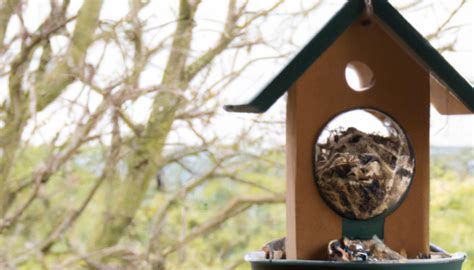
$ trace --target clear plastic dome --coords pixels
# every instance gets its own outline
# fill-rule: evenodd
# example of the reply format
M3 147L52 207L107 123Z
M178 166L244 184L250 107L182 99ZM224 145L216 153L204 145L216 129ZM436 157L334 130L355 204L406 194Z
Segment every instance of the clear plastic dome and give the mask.
M394 210L403 200L413 178L415 163L413 152L408 139L398 124L389 116L379 111L372 109L357 109L341 113L332 119L323 129L318 136L315 148L314 166L316 183L320 194L326 203L336 212L344 218L365 220Z

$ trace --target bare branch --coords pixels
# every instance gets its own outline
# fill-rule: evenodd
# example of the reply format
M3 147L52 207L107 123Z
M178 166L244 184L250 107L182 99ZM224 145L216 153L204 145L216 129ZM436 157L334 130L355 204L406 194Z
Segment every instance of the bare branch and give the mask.
M236 26L237 21L242 14L242 10L237 10L236 4L236 0L229 0L227 19L225 24L223 33L221 35L220 39L215 46L199 57L191 64L186 68L185 74L185 78L189 81L200 71L207 65L219 54L226 48L229 44L238 34Z
M162 252L162 256L165 257L170 254L178 250L191 241L198 237L202 236L211 232L215 230L223 223L229 219L243 212L249 208L254 205L266 204L271 203L281 203L285 202L285 195L256 195L254 196L243 196L237 197L233 199L219 212L213 217L204 223L192 229L191 231L185 238L169 247L168 247Z
M121 141L120 136L120 130L118 122L118 114L115 112L112 120L113 124L112 141L109 154L101 176L97 179L83 201L77 209L72 211L60 224L49 233L46 239L25 251L20 253L22 255L14 260L15 263L19 263L27 259L29 254L37 250L41 251L42 253L46 253L51 247L57 239L63 235L67 229L71 227L80 216L86 208L98 190L101 185L105 180L114 176L115 171L115 167L119 159Z
M19 2L19 0L8 0L6 1L2 1L2 5L0 8L0 51L1 53L3 51L3 47L6 30L11 17L13 15L14 11L17 6Z
M177 200L193 190L207 181L214 179L213 176L219 165L215 165L209 172L202 176L192 181L176 192L172 195L164 202L153 216L152 221L152 227L150 235L150 242L148 252L155 252L157 247L156 246L158 239L159 234L161 230L165 216L167 215L168 211Z
M271 194L277 194L276 192L269 188L261 184L247 180L240 178L237 176L233 174L216 174L216 177L221 177L229 179L234 182L243 184L260 189L261 190L267 192Z
M60 265L54 269L62 270L63 269L69 269L71 265L84 261L89 262L94 259L99 260L102 258L106 257L122 255L127 255L138 256L129 248L125 247L116 245L118 246L113 246L92 252L87 253L83 253L79 255L67 259Z
M461 0L461 2L459 4L449 15L438 27L433 33L426 35L426 37L424 37L428 40L431 40L437 37L443 32L446 27L458 13L466 3L466 0Z
M57 63L50 73L44 76L42 80L37 83L36 88L38 97L37 110L40 111L43 109L59 95L74 79L71 75L71 69L77 66L81 66L88 47L90 46L93 41L93 35L98 24L98 19L102 4L102 0L85 0L83 5L79 13L73 35L72 34L71 43L65 57Z
M36 197L39 191L41 185L47 182L52 174L58 170L79 148L85 141L84 139L87 138L87 134L93 129L109 107L111 101L110 97L106 97L98 107L94 113L90 116L85 124L79 124L69 141L69 142L63 151L51 155L47 160L44 165L40 166L33 174L32 178L35 184L33 190L25 203L20 206L10 216L0 220L0 232L14 224L16 221L32 203Z

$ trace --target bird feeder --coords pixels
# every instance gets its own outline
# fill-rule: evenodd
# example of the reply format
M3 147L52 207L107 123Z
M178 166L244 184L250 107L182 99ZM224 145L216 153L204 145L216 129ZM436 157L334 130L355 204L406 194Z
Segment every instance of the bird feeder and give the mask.
M386 0L349 0L335 15L248 104L224 106L228 112L264 113L284 94L288 91L286 125L287 186L286 191L286 260L270 260L249 256L253 269L460 269L466 255L458 253L439 259L415 259L419 255L441 250L429 244L429 147L430 103L439 113L447 115L474 113L474 89ZM328 261L328 242L344 237L348 239L369 240L375 236L391 249L405 252L407 261L340 262ZM346 78L352 73L358 79L355 86Z

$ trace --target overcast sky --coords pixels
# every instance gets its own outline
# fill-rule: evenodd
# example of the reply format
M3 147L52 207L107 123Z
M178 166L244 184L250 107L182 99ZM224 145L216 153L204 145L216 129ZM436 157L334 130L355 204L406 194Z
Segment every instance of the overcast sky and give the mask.
M444 57L465 77L474 82L474 36L473 28L474 0L468 0L466 6L453 19L451 25L462 25L459 32L448 32L443 39L433 41L434 46L442 45L451 40L455 34L458 39L455 52L444 53ZM345 1L340 0L324 1L326 2L299 24L290 26L278 22L278 18L261 25L260 31L273 35L283 34L290 31L293 36L293 51L302 46L324 25ZM474 147L474 116L442 116L432 109L431 130L431 141L432 145L465 146ZM284 65L285 61L275 61L271 62L260 62L240 76L238 80L226 89L221 98L224 103L237 103L246 101L258 92L264 84L274 76ZM403 16L419 31L425 35L432 33L449 15L459 4L459 0L425 0L416 8L402 12ZM203 0L197 16L199 33L193 42L193 49L206 50L217 38L226 14L227 1L219 0ZM172 21L176 13L178 1L166 0L168 1L152 1L150 5L141 15L151 20L157 25ZM252 115L232 114L221 110L219 118L214 122L216 130L231 134L256 117ZM53 135L71 115L57 113L52 115L45 112L38 116L49 122L33 139L33 143L42 143L45 139ZM25 21L33 30L49 13L48 0L30 0ZM128 0L106 0L101 15L101 19L118 20L126 14L128 9ZM143 117L147 115L151 101L149 97L137 101L137 105L131 114L137 122L144 121ZM264 116L269 119L284 120L284 100L280 99ZM315 2L309 0L303 1L292 0L286 2L278 12L296 11ZM109 74L121 74L124 65L112 54L105 60ZM158 71L149 69L140 80L144 84L156 84L159 80ZM284 141L284 125L276 127L275 138L268 136L269 140ZM168 139L178 141L191 140L185 133L173 133ZM253 10L269 6L269 1L251 1ZM52 41L53 49L64 47L68 39L57 39ZM164 53L154 59L156 66L163 65L168 54ZM82 1L72 0L71 5L71 12L80 8ZM411 1L401 0L392 0L392 4L399 7ZM161 34L167 34L175 28L172 24L167 28L163 28ZM265 55L269 52L256 48L253 53ZM5 88L8 82L0 79L0 87ZM93 48L87 57L95 58ZM4 94L8 91L1 91L0 100ZM10 30L15 30L13 24ZM77 86L72 85L70 90Z

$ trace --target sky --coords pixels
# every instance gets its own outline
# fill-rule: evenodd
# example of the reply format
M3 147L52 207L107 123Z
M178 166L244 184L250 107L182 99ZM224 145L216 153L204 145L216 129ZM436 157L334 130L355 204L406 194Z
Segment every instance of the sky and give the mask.
M293 37L291 45L275 43L283 51L297 52L330 18L345 1L339 0L326 0L318 9L299 22L283 22L276 16L260 26L260 32L276 37L290 33ZM457 35L456 51L442 54L464 77L474 83L474 27L474 0L467 0L466 6L453 19L451 25L461 25L459 33L449 32L441 39L434 40L432 45L441 46ZM224 104L236 104L244 102L256 94L285 64L286 60L260 61L242 74L236 81L226 88L219 100ZM453 146L469 146L474 148L474 116L443 116L431 109L431 136L430 141L432 145ZM197 31L199 33L193 42L193 48L197 51L204 51L218 38L226 13L227 1L217 0L203 0L197 15L198 24ZM402 11L402 15L420 32L425 35L433 32L449 15L452 10L456 8L460 1L454 0L423 0L418 8ZM38 144L44 142L65 122L73 122L77 117L74 112L62 113L55 113L56 109L54 105L50 109L38 116L38 121L44 121L48 124L30 140ZM223 138L230 137L259 116L244 114L233 114L225 112L221 109L213 124ZM177 10L177 1L167 0L165 1L153 1L140 15L153 21L155 25L165 24L173 20ZM49 13L48 0L30 0L25 18L27 26L34 29ZM119 20L128 12L128 0L105 0L101 15L102 20ZM112 46L104 61L107 78L122 74L125 64L117 57L118 49ZM157 66L146 71L141 80L142 85L153 85L159 81L160 68L166 60L167 53L163 52L153 59L151 64ZM130 116L137 122L144 121L143 117L148 114L151 100L148 96L136 101ZM285 99L281 98L262 118L284 122L285 110ZM315 2L311 0L302 1L292 0L285 3L276 13L288 13L310 5ZM268 134L268 142L284 143L284 125L276 125L274 134ZM193 141L188 131L171 133L168 141ZM66 39L57 38L52 42L54 50L60 50L68 44ZM251 1L251 9L256 10L269 6L269 1ZM252 54L259 56L272 55L272 51L267 48L254 48ZM70 9L71 13L80 8L82 1L72 0ZM405 0L394 0L390 3L399 8L411 1ZM64 96L73 95L81 86L73 84ZM92 48L88 54L88 59L96 59L99 49ZM158 35L165 35L173 31L174 25L162 29ZM150 35L145 42L152 42L159 37ZM90 105L99 104L99 99L91 98ZM0 87L4 88L8 82L0 80ZM14 33L14 23L9 31ZM226 62L215 64L225 66ZM75 26L70 23L69 28ZM29 130L34 130L30 125ZM217 72L214 76L220 76Z

